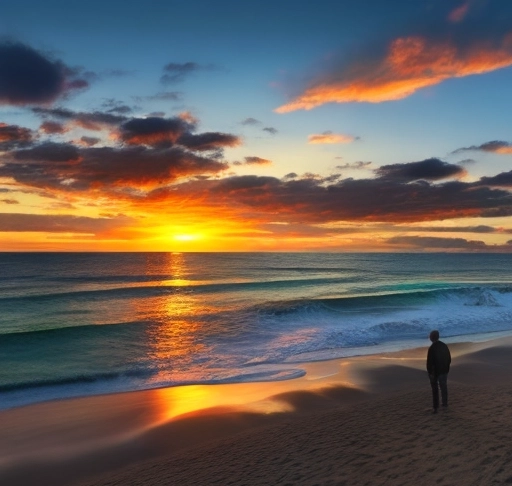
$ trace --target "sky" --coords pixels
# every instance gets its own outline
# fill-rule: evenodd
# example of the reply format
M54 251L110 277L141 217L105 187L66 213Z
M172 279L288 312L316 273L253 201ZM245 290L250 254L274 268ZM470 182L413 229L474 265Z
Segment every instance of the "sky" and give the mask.
M0 251L169 251L512 252L512 2L505 0L349 0L326 1L250 0L130 1L19 0L3 5L0 20Z

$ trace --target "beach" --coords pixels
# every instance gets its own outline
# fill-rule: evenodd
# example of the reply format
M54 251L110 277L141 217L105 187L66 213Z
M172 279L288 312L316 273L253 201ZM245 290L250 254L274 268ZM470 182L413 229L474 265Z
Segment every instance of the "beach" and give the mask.
M493 341L450 344L453 360L449 380L449 408L435 415L431 414L431 391L424 368L427 346L398 352L304 364L307 372L303 377L279 382L189 386L52 401L0 412L0 484L13 485L78 485L287 484L324 485L429 484L457 485L506 484L512 481L512 406L512 337L503 337Z

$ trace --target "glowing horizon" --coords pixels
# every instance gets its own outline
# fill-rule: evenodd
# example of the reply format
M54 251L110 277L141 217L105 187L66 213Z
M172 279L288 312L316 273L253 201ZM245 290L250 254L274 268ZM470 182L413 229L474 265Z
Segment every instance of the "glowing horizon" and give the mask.
M250 3L240 10L232 0L221 0L215 9L207 2L192 5L154 5L143 19L131 7L114 1L101 18L93 14L96 3L62 9L28 0L33 17L19 4L6 6L3 20L8 27L0 44L0 67L4 79L0 87L0 251L413 251L512 252L512 140L509 132L512 116L507 95L512 76L512 5L436 0L428 5L405 1L393 11L377 0L347 9L331 1L301 6L291 21L286 6L272 4L272 13ZM265 35L238 31L248 21L266 26ZM71 15L77 25L71 30L64 27ZM166 18L181 18L169 28ZM310 26L307 36L303 31L304 21Z

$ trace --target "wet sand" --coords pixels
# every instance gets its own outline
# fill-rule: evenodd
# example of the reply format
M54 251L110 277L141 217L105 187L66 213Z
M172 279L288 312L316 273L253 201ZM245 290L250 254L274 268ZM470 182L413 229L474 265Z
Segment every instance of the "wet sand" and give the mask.
M388 354L343 359L303 365L307 372L303 378L280 382L182 387L51 402L0 412L0 485L198 485L219 484L390 485L459 485L506 484L512 481L512 337L483 343L450 344L453 362L449 378L450 407L436 415L431 415L431 393L424 366L427 347Z

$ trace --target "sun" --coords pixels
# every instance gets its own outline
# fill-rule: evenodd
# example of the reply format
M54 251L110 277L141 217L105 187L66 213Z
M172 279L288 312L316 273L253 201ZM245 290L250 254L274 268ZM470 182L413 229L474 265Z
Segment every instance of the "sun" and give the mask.
M196 241L202 238L202 236L198 234L174 234L173 239L177 241L184 242L189 242Z

